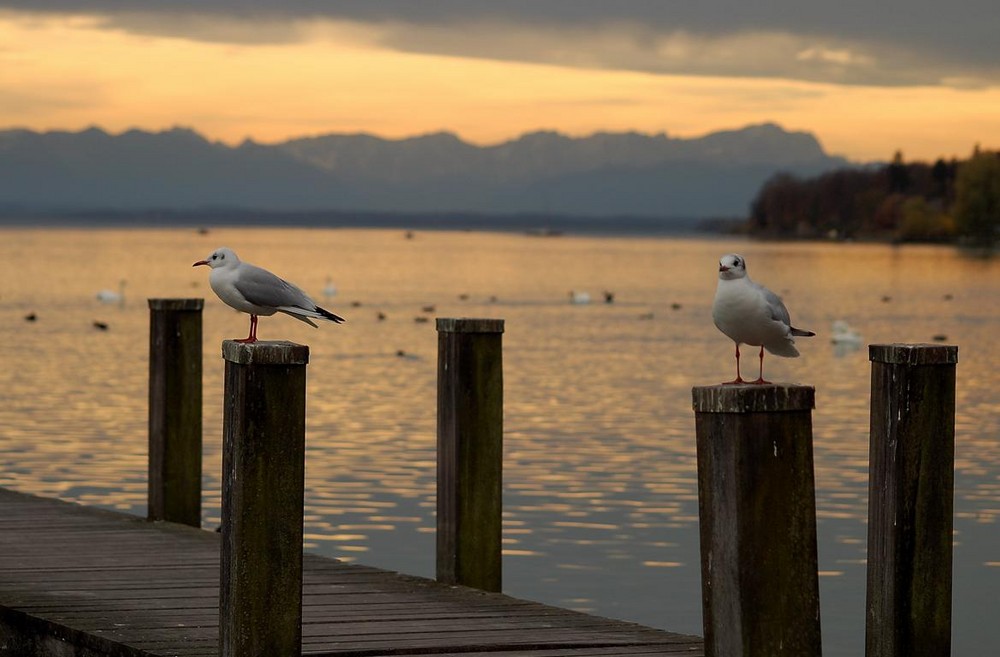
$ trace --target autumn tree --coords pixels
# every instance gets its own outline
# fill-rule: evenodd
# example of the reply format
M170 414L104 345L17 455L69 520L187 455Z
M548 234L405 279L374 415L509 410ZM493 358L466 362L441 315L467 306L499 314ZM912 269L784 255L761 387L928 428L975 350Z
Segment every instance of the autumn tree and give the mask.
M970 159L960 164L956 175L954 217L958 231L977 246L991 247L996 244L1000 227L1000 154L993 152L977 150Z

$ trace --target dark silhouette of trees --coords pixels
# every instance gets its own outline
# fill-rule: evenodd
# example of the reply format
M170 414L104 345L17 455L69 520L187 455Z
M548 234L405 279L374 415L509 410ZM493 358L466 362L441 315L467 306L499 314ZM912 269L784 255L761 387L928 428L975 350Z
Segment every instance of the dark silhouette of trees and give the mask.
M997 243L1000 226L1000 153L978 151L972 157L959 165L957 172L954 211L956 223L962 234L968 238L971 243L977 246L992 247Z
M959 186L956 181L968 163L939 159L932 164L904 161L902 152L897 151L891 162L885 165L839 169L813 178L802 179L786 174L778 174L767 181L752 202L748 223L749 233L760 236L908 241L952 241L958 236L996 234L981 226L982 219L973 219L993 211L974 209L1000 203L1000 182L996 188L997 200L986 191L986 182L994 175L981 170L1000 165L996 153L980 153L971 159L982 157L991 160L991 165L977 164L966 176L964 205L959 203ZM963 221L956 212L958 208L964 208Z

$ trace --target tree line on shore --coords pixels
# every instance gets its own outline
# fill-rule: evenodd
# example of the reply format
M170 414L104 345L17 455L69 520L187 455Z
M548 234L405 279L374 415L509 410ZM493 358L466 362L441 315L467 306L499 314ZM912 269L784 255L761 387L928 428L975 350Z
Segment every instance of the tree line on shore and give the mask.
M805 179L778 173L766 182L753 200L747 229L750 235L773 238L842 239L939 242L952 242L989 247L996 245L1000 236L1000 152L977 149L967 160L938 160L932 164L921 162L904 162L902 152L897 152L889 164L864 168L843 168Z

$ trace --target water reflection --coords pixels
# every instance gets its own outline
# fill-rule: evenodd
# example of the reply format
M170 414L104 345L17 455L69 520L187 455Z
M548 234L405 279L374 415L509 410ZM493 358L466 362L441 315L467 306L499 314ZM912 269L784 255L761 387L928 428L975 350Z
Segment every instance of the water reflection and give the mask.
M437 316L504 317L505 415L504 528L505 590L513 594L686 632L701 633L695 452L689 388L730 377L731 343L710 324L718 255L736 250L751 259L754 275L794 302L797 320L815 329L845 319L869 342L926 342L941 334L960 346L956 468L955 655L978 655L974 647L1000 644L995 624L1000 503L1000 372L992 345L1000 320L998 263L963 259L947 248L781 244L666 239L534 239L519 235L427 233L406 241L395 231L218 229L207 237L192 231L5 231L0 246L0 427L0 485L145 514L148 297L205 296L205 525L219 525L221 453L222 339L244 336L246 318L219 303L189 262L220 244L228 244L253 261L277 269L317 296L331 276L338 288L330 309L349 319L338 331L318 331L282 317L261 325L261 339L286 338L312 346L308 375L306 535L310 550L341 558L432 577L434 568L436 334L433 323L413 322L431 304ZM812 383L818 388L814 425L825 655L860 655L863 630L869 367L866 348L839 350L821 330L797 360L774 359L770 378ZM126 278L128 297L122 307L98 303L93 291ZM614 302L571 305L566 296L570 290L615 290ZM108 323L107 332L93 329L95 319ZM51 257L30 258L41 248Z

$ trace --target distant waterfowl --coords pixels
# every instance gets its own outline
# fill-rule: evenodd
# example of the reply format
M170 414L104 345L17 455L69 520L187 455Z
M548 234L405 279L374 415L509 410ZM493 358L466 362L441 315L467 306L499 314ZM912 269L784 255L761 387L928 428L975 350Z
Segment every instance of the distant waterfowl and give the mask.
M94 321L92 323L93 327L99 330L105 331L108 330L109 326L107 323L100 321Z
M615 293L611 291L604 291L603 294L605 303L610 304L614 302L615 298Z
M678 310L682 308L682 304L675 302L670 305L672 310Z
M763 378L764 350L776 355L786 357L799 357L799 352L795 346L793 336L815 336L813 332L796 328L791 325L789 313L780 298L770 290L752 281L748 276L745 259L737 254L727 254L720 259L717 289L712 310L713 319L716 327L736 343L736 356L737 376L730 384L745 383L740 374L740 343L759 347L760 372L758 379L751 383L762 384L770 383Z
M468 294L464 293L458 295L459 300L466 301L464 300L468 300L469 296Z
M387 315L384 312L380 311L377 313L377 317L378 321L383 321L387 319Z
M325 286L322 291L323 296L328 298L336 296L338 290L336 286L332 281L332 277L327 277Z
M850 346L860 346L862 342L862 337L860 333L843 320L835 320L832 324L831 343Z
M591 301L590 293L586 292L570 291L569 294L570 304L580 305L589 304Z
M414 322L419 323L425 323L429 322L429 318L425 316L418 316L414 317Z
M193 266L208 265L211 269L209 284L222 301L236 310L250 315L250 331L247 337L236 342L252 343L257 341L256 330L259 315L268 316L281 312L315 327L314 319L343 323L344 319L320 307L298 287L257 266L242 262L232 250L222 247L213 252L207 259L195 262Z
M29 322L34 322L38 319L36 313L32 312L30 313L24 317L25 320Z
M933 342L934 341L939 342L944 342L948 340L948 336L944 334L937 334L932 337Z
M125 296L124 292L126 285L126 281L122 279L119 283L117 292L109 289L103 289L96 293L95 298L102 303L109 304L117 303L124 306Z
M427 305L422 307L422 311L426 313L434 313L436 309L437 308L433 305Z

